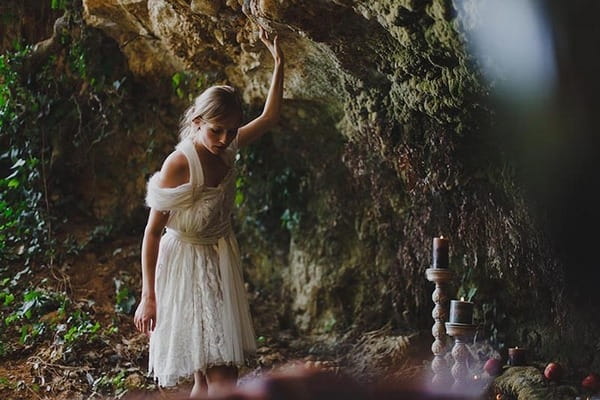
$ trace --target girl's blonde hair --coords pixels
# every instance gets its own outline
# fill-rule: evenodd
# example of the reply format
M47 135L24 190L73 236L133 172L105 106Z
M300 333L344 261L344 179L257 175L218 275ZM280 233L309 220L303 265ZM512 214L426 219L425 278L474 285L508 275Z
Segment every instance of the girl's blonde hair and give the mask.
M197 97L189 108L185 112L182 117L180 125L180 133L179 131L180 140L184 140L194 134L194 130L193 121L197 118L201 118L205 121L209 122L213 122L226 119L236 115L239 116L240 123L243 118L242 104L237 91L234 87L226 85L219 85L210 87Z

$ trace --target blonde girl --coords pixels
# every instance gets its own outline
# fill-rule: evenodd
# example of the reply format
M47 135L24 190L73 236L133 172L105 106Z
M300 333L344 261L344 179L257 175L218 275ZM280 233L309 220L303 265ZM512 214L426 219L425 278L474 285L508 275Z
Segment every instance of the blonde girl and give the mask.
M138 330L149 335L149 374L153 373L160 386L174 386L180 377L194 374L194 384L190 396L216 393L236 383L239 368L255 349L255 337L242 277L240 256L236 240L231 228L231 219L235 190L235 155L239 148L252 143L277 123L280 113L283 90L283 55L275 37L272 41L262 28L259 35L275 61L273 75L263 112L259 117L244 125L241 102L236 90L229 86L211 86L197 98L183 116L179 145L166 159L160 170L149 179L145 203L151 208L142 243L142 296L134 317L134 324Z

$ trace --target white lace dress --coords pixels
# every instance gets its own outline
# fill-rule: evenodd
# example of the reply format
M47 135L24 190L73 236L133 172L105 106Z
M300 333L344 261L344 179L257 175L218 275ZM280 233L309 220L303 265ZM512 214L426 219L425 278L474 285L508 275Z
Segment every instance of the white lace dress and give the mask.
M222 156L230 168L222 183L215 187L205 187L201 162L191 140L184 140L176 147L187 157L190 168L190 182L174 188L162 188L158 186L159 174L154 174L148 182L146 204L155 209L170 212L166 232L161 238L155 276L155 287L157 304L156 327L150 336L149 351L149 377L152 373L160 386L174 386L180 377L187 376L198 370L205 372L208 367L218 365L243 365L247 356L256 351L255 338L241 270L241 263L237 242L231 228L231 217L235 192L235 155L237 151L237 139L232 143Z

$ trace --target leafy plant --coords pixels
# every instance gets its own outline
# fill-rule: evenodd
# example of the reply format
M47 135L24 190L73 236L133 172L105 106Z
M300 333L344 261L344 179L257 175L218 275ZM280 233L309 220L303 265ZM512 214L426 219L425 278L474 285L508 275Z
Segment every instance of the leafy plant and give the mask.
M4 325L13 327L19 334L19 338L18 343L22 345L33 344L48 332L53 323L39 318L51 310L55 310L66 301L63 293L50 292L40 289L29 289L22 293L22 303L16 303L14 294L5 290L0 297L4 297L4 306L8 308L9 313L4 318ZM3 343L2 349L2 353L7 353L11 347L15 346L8 343ZM5 278L2 282L6 282Z
M111 236L114 230L114 226L111 224L100 225L95 227L91 233L89 237L89 242L98 243L103 243L107 241Z
M11 292L3 291L5 292L0 292L0 302L2 302L4 306L8 306L12 304L15 298L14 294L10 293Z
M120 279L115 278L114 280L116 289L116 304L115 308L117 312L126 314L130 314L133 310L133 306L136 304L136 300L133 294L129 289Z
M113 375L111 374L102 376L97 379L93 382L93 389L98 392L103 393L109 393L113 390L117 396L124 395L127 389L125 382L126 377L124 369L119 371L119 372Z
M79 255L83 251L86 246L88 242L87 241L81 242L71 235L70 235L63 241L62 245L64 252L68 255Z
M22 84L17 72L32 49L27 47L20 51L0 56L0 143L5 144L8 150L0 154L0 171L6 170L8 174L0 179L0 259L13 259L25 254L27 260L41 252L44 243L48 237L47 210L43 203L44 196L43 173L40 163L43 137L37 130L24 134L30 117L39 113L41 108L40 99L31 96Z
M66 302L65 294L48 292L40 289L29 289L23 293L23 301L20 307L11 314L5 319L5 323L9 324L17 320L29 320L40 317L42 315L52 310L56 310L60 305ZM11 293L4 292L4 305L11 305L14 300L14 295ZM10 302L6 300L10 298Z
M475 286L471 284L471 285L464 287L466 286L461 286L458 291L457 296L457 297L462 298L463 298L467 301L472 301L478 290L479 289Z
M51 8L55 10L62 10L66 9L67 6L70 1L71 0L51 0Z
M25 324L21 326L21 330L20 343L25 344L34 340L45 332L47 328L47 324L43 322L38 322L31 324Z
M64 341L68 346L79 340L86 337L91 338L100 328L99 322L93 322L88 314L79 309L73 312L67 321L68 328L63 336Z
M9 262L24 260L27 265L34 258L42 255L50 258L48 263L52 264L57 251L53 226L56 217L72 198L59 192L64 189L59 183L69 182L73 164L88 162L87 154L96 146L117 131L121 132L123 127L119 120L124 115L122 104L128 88L128 80L115 57L99 57L96 50L104 51L107 43L103 35L90 28L83 22L81 6L69 0L52 0L51 8L65 10L66 23L60 34L56 50L45 59L31 46L20 45L0 56L0 146L3 150L0 154L0 261ZM104 241L113 230L107 224L92 232L93 240ZM67 153L76 154L57 161L56 157ZM72 254L81 250L76 246L69 246Z
M12 381L6 377L0 377L0 389L5 389L14 390L16 387L17 386L15 382Z
M460 276L460 283L457 290L457 298L465 298L466 301L471 301L474 295L477 291L477 287L475 281L473 277L475 271L471 268L467 268ZM469 299L469 294L472 296Z
M329 333L332 332L333 329L337 322L337 320L333 316L326 320L326 321L324 325L323 330L325 333Z
M179 71L172 75L171 80L172 87L178 98L187 100L189 102L193 101L194 97L200 93L207 85L207 76L184 71Z
M300 212L296 211L290 211L290 209L285 209L285 210L281 216L281 220L282 226L283 227L288 230L291 231L298 227L300 223Z

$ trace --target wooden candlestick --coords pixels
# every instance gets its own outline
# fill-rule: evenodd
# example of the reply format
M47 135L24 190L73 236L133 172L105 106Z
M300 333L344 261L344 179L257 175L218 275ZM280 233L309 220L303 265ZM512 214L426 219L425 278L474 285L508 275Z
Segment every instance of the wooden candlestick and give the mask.
M432 352L434 356L431 367L434 374L432 380L433 385L437 387L442 387L451 381L447 364L444 358L446 331L444 324L448 316L448 301L449 297L447 293L448 283L452 280L453 272L445 268L430 268L426 270L426 276L428 280L435 283L435 288L432 295L432 299L435 305L432 312L432 316L435 322L432 328L432 334L434 337L434 341L431 347Z
M446 325L447 334L455 338L455 344L452 350L452 354L455 361L451 371L454 378L454 383L452 387L453 391L457 391L465 390L469 382L468 373L467 360L469 356L469 351L466 345L472 338L474 336L476 329L476 325L472 324L453 323L447 322Z

